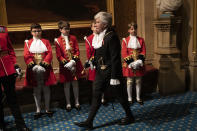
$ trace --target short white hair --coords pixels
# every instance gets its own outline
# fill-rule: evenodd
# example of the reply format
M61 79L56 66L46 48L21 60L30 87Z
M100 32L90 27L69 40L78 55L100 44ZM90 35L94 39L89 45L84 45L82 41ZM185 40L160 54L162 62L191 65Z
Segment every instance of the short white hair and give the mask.
M101 11L102 12L98 12L94 17L95 20L99 18L103 24L105 24L109 27L113 26L112 25L112 15L110 13Z

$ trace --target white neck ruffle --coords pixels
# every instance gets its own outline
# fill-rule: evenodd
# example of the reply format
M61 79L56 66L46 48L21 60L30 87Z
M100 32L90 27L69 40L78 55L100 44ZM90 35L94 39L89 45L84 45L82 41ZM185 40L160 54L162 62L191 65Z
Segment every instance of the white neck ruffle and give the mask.
M69 42L68 36L66 36L62 34L61 35L65 40L66 46L66 50L70 50L71 48Z
M128 43L128 48L134 49L138 49L142 47L141 46L136 36L134 36L130 35L130 39Z
M41 40L33 37L33 41L30 47L29 51L32 53L42 53L48 51L47 47L46 46Z
M106 29L104 31L98 34L94 34L94 36L92 41L92 45L94 49L97 49L101 47L102 45L103 39L105 35Z

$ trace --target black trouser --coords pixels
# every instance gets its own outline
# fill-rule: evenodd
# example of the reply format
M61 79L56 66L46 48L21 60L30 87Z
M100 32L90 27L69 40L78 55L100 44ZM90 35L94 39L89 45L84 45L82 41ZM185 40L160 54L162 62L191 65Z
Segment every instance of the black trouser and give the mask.
M2 100L2 91L1 84L3 85L4 91L5 94L7 99L8 105L10 108L13 115L15 119L16 126L17 128L24 127L25 125L24 119L22 117L19 105L18 105L16 96L15 87L16 78L13 73L13 75L6 76L2 77L0 77L0 100L1 100ZM3 107L3 103L0 101L1 102L0 105L0 127L4 127L5 126L4 123L4 116Z
M103 93L109 88L110 84L111 75L110 74L108 71L101 71L96 73L96 77L94 83L94 87L92 104L91 106L89 115L87 121L88 122L90 123L94 121L93 120L98 110L101 105L101 98ZM123 87L122 84L119 85L111 88L110 92L112 92L112 95L116 95L117 98L125 111L127 117L133 117L133 116L130 109L129 104L127 100L126 87Z
M92 99L94 92L94 88L93 84L94 82L93 81L89 81L91 86L91 94L89 96L89 103L92 104ZM108 98L107 98L105 93L102 93L102 96L104 96L104 101L107 102Z

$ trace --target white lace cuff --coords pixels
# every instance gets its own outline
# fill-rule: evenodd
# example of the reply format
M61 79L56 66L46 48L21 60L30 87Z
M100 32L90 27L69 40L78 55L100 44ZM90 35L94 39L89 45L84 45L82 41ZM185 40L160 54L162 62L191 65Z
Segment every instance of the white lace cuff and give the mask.
M120 83L121 82L117 79L110 79L110 85L119 85Z

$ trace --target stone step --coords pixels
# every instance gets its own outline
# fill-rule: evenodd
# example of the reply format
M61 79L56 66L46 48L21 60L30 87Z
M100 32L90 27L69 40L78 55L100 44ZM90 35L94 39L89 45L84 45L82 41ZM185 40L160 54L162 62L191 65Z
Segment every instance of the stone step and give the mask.
M17 79L16 84L16 90L18 101L22 109L22 112L34 111L36 109L35 106L33 96L33 90L32 88L24 87L24 78L20 79L22 80ZM142 96L148 93L148 94L156 91L158 78L158 70L154 68L154 67L150 65L146 65L145 68L146 68L146 72L142 80ZM63 84L58 83L57 85L51 86L51 99L52 107L65 107L66 104L65 99L63 87ZM79 98L80 103L87 103L91 100L92 90L92 85L90 81L88 81L84 78L79 80ZM71 103L75 104L74 103L74 97L73 92L71 87ZM59 80L59 74L56 74L57 80ZM108 98L110 98L110 93L107 93ZM126 79L125 81L125 86L126 84Z

